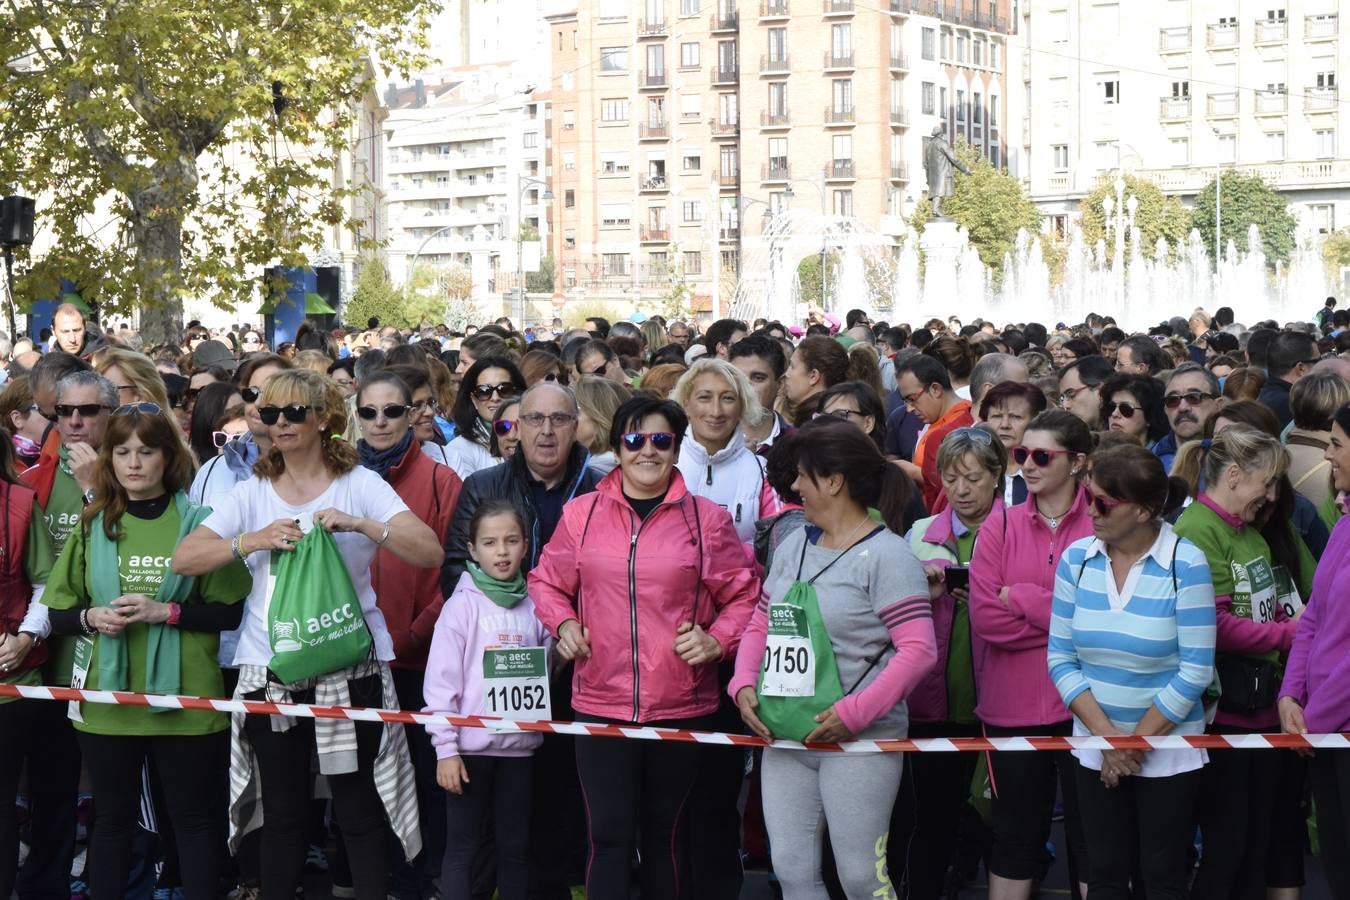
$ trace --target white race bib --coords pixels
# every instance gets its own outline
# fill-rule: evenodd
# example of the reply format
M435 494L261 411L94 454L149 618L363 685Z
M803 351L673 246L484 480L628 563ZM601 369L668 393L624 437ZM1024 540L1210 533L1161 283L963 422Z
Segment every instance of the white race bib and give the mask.
M486 649L483 656L484 700L481 714L516 721L535 721L551 719L551 701L546 652L542 646L505 649Z
M1291 620L1298 615L1305 605L1297 586L1294 582L1288 569L1283 566L1276 566L1273 570L1274 578L1276 583L1277 605L1282 611L1285 618Z
M92 637L86 635L78 638L75 643L75 649L70 686L74 689L83 689L87 682L87 677L94 650L94 642ZM84 723L81 712L81 705L79 701L70 701L68 705L68 717L71 721Z
M813 697L815 693L815 658L804 610L798 606L786 604L771 604L768 613L768 631L762 667L760 693L767 696L788 697Z

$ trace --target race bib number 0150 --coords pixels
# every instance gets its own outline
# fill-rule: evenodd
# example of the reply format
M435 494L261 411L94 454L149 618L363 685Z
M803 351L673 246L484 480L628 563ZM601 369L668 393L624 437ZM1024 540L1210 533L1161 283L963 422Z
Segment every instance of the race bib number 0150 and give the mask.
M541 647L485 650L483 659L484 691L484 706L482 714L514 721L531 721L551 719L551 701L547 669L546 650Z
M815 658L804 610L796 606L776 603L768 608L768 631L762 668L761 693L767 696L790 697L813 697L815 692Z

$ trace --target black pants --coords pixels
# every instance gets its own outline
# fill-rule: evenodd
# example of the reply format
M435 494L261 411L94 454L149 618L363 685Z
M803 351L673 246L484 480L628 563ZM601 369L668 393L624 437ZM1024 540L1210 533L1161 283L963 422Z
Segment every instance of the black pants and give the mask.
M31 847L29 856L19 874L18 892L22 900L67 900L70 896L70 878L76 843L77 807L81 766L81 754L73 727L67 716L68 706L63 702L35 701L31 731L27 743L28 783L31 829Z
M687 830L690 848L692 895L704 900L736 900L740 897L744 878L741 856L741 813L739 804L746 771L747 751L741 748L700 745L698 769L689 804L689 820L698 826ZM726 694L725 688L734 673L728 663L721 667L719 696L722 700L712 726L718 731L730 733L747 733L739 710Z
M1192 887L1191 897L1195 900L1264 900L1281 769L1280 751L1222 749L1211 752L1203 774L1199 821L1202 841L1202 856ZM1212 726L1212 733L1251 734L1250 730Z
M1056 794L1056 778L1063 801L1069 870L1081 881L1089 880L1088 859L1076 797L1078 761L1067 751L1009 751L990 753L989 770L995 793L992 811L993 845L987 867L990 873L1010 880L1029 880L1038 877L1042 868ZM1017 736L1065 736L1071 733L1071 722L1049 726L1005 728L987 725L984 732L991 737Z
M436 754L425 726L411 725L404 727L415 776L423 849L410 864L405 858L401 843L391 830L387 839L390 873L390 893L399 898L415 898L428 897L434 895L434 880L439 874L446 843L446 823L442 792L436 782ZM423 693L424 672L392 668L391 672L400 709L419 712L425 705Z
M532 900L571 900L571 886L584 884L588 856L586 820L576 758L576 739L570 735L546 734L534 755L533 797L530 842L530 893ZM563 721L575 719L570 703L572 666L569 661L550 678L554 718Z
M641 864L640 887L643 900L666 900L690 895L688 866L681 844L680 833L700 758L697 744L593 737L579 737L576 743L577 764L587 812L591 849L586 882L588 900L629 900L631 889L631 868L640 835ZM711 719L703 718L644 723L651 726L707 730ZM633 725L577 714L576 721Z
M893 810L888 859L893 882L905 888L899 895L910 900L936 900L944 896L948 870L956 864L961 824L964 819L978 755L970 752L906 754L907 772L901 783L900 793ZM979 737L980 725L924 722L910 724L910 738Z
M12 896L17 876L18 834L15 802L19 778L23 767L23 759L31 732L36 707L43 701L18 699L0 703L0 898L7 900Z
M1311 777L1316 809L1321 862L1330 888L1330 896L1339 898L1350 897L1350 750L1318 750L1311 764Z
M245 731L257 757L262 794L264 820L260 866L263 900L292 900L302 880L308 846L307 823L314 788L310 762L315 749L314 721L301 718L286 732L273 732L270 717L248 716ZM328 776L334 813L340 824L347 849L356 896L361 900L385 900L386 888L385 813L373 779L374 760L378 754L384 725L377 722L356 722L358 768L354 773ZM383 703L380 677L374 676L349 682L352 706L379 707ZM308 696L295 696L296 702L312 702ZM262 699L262 690L246 699Z
M1304 863L1309 847L1307 824L1310 811L1308 807L1309 760L1290 750L1275 751L1278 771L1272 837L1267 861L1266 884L1267 888L1290 887L1303 887L1306 882Z
M530 757L500 757L464 755L463 759L469 778L462 795L445 792L446 845L439 895L444 900L470 900L473 862L481 844L485 817L491 812L496 858L497 887L500 900L525 900L529 895L528 862L529 822L532 796L533 762Z
M165 800L180 858L191 863L182 868L183 889L189 900L214 900L218 892L225 813L225 797L217 791L218 780L203 776L229 766L229 734L224 731L213 734L186 736L111 736L80 732L79 737L95 798L95 825L91 839L91 895L94 900L119 900L125 896L142 794L142 768L148 760L165 789Z
M1122 779L1116 788L1108 788L1101 782L1100 771L1077 766L1078 798L1091 866L1088 896L1094 900L1131 900L1131 880L1139 876L1147 900L1186 900L1191 866L1189 853L1194 833L1196 807L1201 787L1201 770L1156 778L1132 776Z

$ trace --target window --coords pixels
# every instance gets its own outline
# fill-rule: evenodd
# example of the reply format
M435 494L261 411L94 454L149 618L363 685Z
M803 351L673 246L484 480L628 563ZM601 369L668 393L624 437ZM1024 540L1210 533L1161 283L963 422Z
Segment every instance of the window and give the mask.
M601 73L613 73L626 72L629 67L629 47L610 47L601 49Z
M787 85L784 81L768 83L768 114L772 117L784 117L788 115L787 96Z
M534 149L538 147L538 140L539 136L538 132L526 132L523 136L523 145L525 149Z
M850 190L837 190L832 192L833 214L837 216L853 216L853 192Z
M1310 204L1308 208L1310 222L1313 228L1320 234L1329 234L1335 230L1334 204Z
M1286 151L1285 134L1282 130L1274 132L1266 132L1265 137L1267 158L1274 160L1284 160Z
M649 77L656 76L664 76L665 70L665 64L664 55L666 46L662 43L651 43L646 48L646 57L647 73Z
M737 146L721 146L719 153L719 173L724 178L734 178L739 170L739 155Z
M770 138L768 142L768 162L771 169L786 169L788 164L788 147L786 138Z
M668 254L664 251L648 252L648 257L647 276L658 278L666 273L668 269Z
M680 0L680 17L698 16L700 12L700 0Z
M665 207L652 207L648 209L648 225L650 229L659 231L665 230L667 226Z
M436 176L436 182L437 186L448 186L450 180L448 174L441 174Z
M833 160L836 162L846 162L853 160L852 147L852 136L848 134L833 135L832 142Z
M1335 131L1331 129L1320 129L1314 131L1314 157L1321 159L1335 157Z
M990 143L988 157L992 167L997 170L1000 166L1000 146L996 143Z
M966 107L965 90L958 89L956 92L956 113L955 118L958 123L964 123L966 120Z
M652 127L657 128L664 126L666 122L664 110L664 97L653 97L648 99L647 124Z
M718 46L718 69L724 73L734 73L737 69L737 41L719 41Z
M963 34L956 36L956 58L958 63L965 63L967 55L967 37Z
M609 151L600 153L600 175L627 175L630 170L630 157L627 151Z
M688 173L696 173L701 171L701 153L698 151L684 151L682 155L682 171Z
M698 275L702 273L702 255L701 251L685 251L682 255L682 266L684 274L689 275Z
M422 147L414 147L411 152L412 162L422 161L424 152Z
M1267 21L1276 22L1286 20L1286 9L1272 9L1267 11Z
M564 192L564 209L570 209L575 208L575 189L566 189Z
M948 105L948 88L944 86L939 88L939 103L938 114L944 122L949 118Z
M1324 70L1317 73L1315 77L1315 87L1318 89L1334 89L1336 85L1336 78L1334 70Z
M629 100L625 98L602 99L601 118L602 122L627 122L629 118Z
M1101 93L1101 99L1104 104L1112 105L1120 103L1120 82L1117 76L1111 75L1105 77L1098 82Z
M575 127L575 110L564 110L562 117L562 126L564 130L573 130Z
M978 66L983 65L985 40L981 39L977 39L972 42L972 60L973 64Z
M691 120L697 120L701 114L701 96L698 94L682 94L680 97L680 114L682 119Z
M621 203L608 203L600 205L601 221L601 227L622 227L631 225L631 204L625 202Z
M972 108L973 124L980 125L983 123L983 95L978 92L974 92L972 102Z
M1237 138L1235 134L1222 134L1218 136L1218 160L1221 162L1231 163L1236 161L1236 150Z
M990 95L987 114L988 124L991 130L999 128L999 108L1000 98L996 95Z
M718 95L719 111L719 116L718 120L721 125L738 125L738 95L734 93L723 93Z
M563 167L564 171L571 171L575 170L575 161L576 155L575 150L563 150L562 157Z
M1053 167L1055 171L1064 172L1068 170L1069 163L1068 146L1063 144L1052 145L1052 149Z
M1188 166L1190 163L1190 143L1188 138L1181 137L1170 139L1170 158L1172 166Z
M924 60L936 60L935 46L936 40L936 34L935 29L926 27L921 30L921 55Z
M1067 10L1049 11L1047 25L1047 33L1052 43L1067 43L1069 39L1069 23Z
M700 44L695 42L680 43L680 68L697 68L700 64Z
M832 45L832 55L837 58L846 57L852 53L851 34L851 24L834 24L831 29Z
M853 109L852 98L852 79L835 79L832 83L833 112L838 113L851 113Z
M701 200L686 200L682 202L682 221L685 223L697 223L703 221L703 204Z
M1049 81L1049 94L1051 102L1053 108L1060 109L1066 109L1068 106L1068 81L1067 77L1052 77Z
M783 27L768 28L768 57L769 61L782 62L787 60L787 30Z
M1096 168L1100 171L1108 171L1118 168L1119 162L1119 150L1118 143L1114 141L1095 142Z
M604 253L602 257L602 277L623 277L631 274L629 253Z
M930 82L923 82L921 88L921 92L922 114L931 115L935 114L935 107L936 103L935 96L935 84Z

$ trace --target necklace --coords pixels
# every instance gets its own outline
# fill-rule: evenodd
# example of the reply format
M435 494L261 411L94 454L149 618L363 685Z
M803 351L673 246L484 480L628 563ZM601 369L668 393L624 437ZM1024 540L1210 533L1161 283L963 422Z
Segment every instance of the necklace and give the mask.
M870 516L864 516L864 518L850 531L845 539L840 542L842 547L846 549L851 545L851 540L864 525L871 521Z
M1068 508L1056 515L1050 515L1041 511L1038 503L1037 506L1037 512L1046 522L1051 530L1057 530L1060 521L1072 508L1073 504L1073 500L1071 500Z

